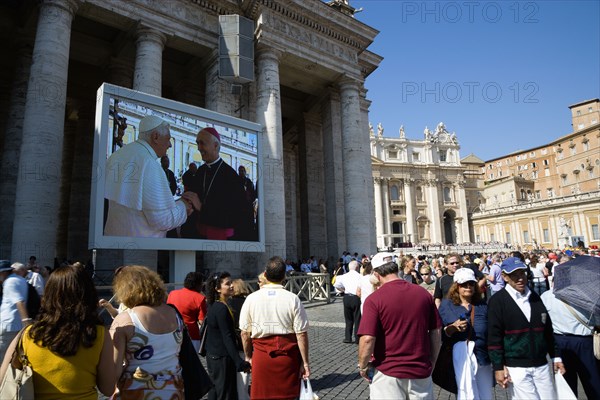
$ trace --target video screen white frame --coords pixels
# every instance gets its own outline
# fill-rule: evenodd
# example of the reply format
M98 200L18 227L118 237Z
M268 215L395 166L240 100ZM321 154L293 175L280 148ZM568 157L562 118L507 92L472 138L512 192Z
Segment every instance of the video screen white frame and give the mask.
M97 92L89 235L88 248L93 249L165 250L265 252L263 194L262 181L260 177L263 165L261 142L262 125L201 108L110 84L104 83ZM105 198L107 161L111 154L138 139L140 120L147 115L156 115L170 124L171 146L167 153L170 163L169 169L174 172L177 182L176 194L172 197L177 200L184 191L181 177L188 169L190 163L195 163L199 169L204 164L196 144L196 136L202 128L211 127L217 129L221 139L220 157L237 172L240 166L245 166L247 178L254 184L253 219L255 233L252 240L217 240L180 237L179 230L171 231L171 237L153 237L109 236L104 234L108 203Z

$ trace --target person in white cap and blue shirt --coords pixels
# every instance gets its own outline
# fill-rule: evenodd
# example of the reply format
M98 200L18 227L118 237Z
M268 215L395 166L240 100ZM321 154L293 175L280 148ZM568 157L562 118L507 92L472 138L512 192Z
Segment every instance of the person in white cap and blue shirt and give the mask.
M108 201L108 215L104 232L108 236L147 237L165 238L167 232L182 225L193 211L190 199L185 198L175 201L171 192L168 181L162 168L157 160L166 154L171 145L171 138L169 124L157 116L149 115L141 119L139 126L139 136L137 140L124 146L109 157L106 164L105 197Z
M28 294L28 288L26 279L23 276L27 271L25 266L20 263L10 264L9 260L0 260L0 281L2 285L2 297L0 307L0 360L4 359L5 353L12 341L23 327L31 323L32 319L28 316L26 307Z
M527 266L517 257L509 257L501 263L502 275L506 283L505 287L490 298L488 305L488 350L497 383L504 388L509 388L512 400L525 399L557 399L553 381L553 373L557 371L564 374L565 369L553 336L552 322L546 308L539 295L527 287ZM553 371L547 361L548 354L553 360Z

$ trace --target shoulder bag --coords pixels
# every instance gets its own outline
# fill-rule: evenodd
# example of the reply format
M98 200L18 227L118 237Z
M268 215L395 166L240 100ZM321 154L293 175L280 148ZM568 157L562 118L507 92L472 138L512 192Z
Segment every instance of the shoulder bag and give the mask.
M176 311L178 319L182 328L182 342L179 357L179 362L182 369L182 375L184 383L184 388L185 400L198 400L208 393L214 385L210 377L203 366L190 338L188 330L179 311L174 306L169 304Z
M22 341L22 336L26 328L23 328L17 336L18 340L17 345L14 351L10 362L0 387L0 399L5 400L34 400L33 371L29 362L28 358L24 352Z

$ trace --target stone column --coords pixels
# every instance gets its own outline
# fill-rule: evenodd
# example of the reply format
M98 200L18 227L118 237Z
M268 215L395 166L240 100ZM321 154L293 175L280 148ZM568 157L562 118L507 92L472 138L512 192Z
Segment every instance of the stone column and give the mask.
M460 182L455 185L454 189L458 199L455 199L458 203L460 210L460 214L462 218L461 226L458 232L460 234L460 238L457 238L457 243L466 242L471 242L473 238L470 238L468 222L468 212L467 207L466 196L464 186L464 182Z
M416 235L415 224L416 222L414 212L415 201L415 197L413 191L413 180L409 178L404 179L404 198L406 206L407 233L410 235L409 241L413 243L418 242L418 236Z
M7 120L4 132L4 148L2 154L2 167L0 171L0 210L0 258L12 260L10 244L12 239L15 207L15 201L16 187L19 169L19 163L20 149L22 141L24 112L26 107L27 91L32 54L32 45L23 41L19 46L14 55L15 67L10 95L10 103Z
M286 241L287 247L285 253L285 257L293 260L297 260L299 256L299 250L297 246L298 241L297 234L297 178L296 172L297 170L297 159L295 150L292 148L286 148L284 151L284 167L285 173L284 177L285 211Z
M152 28L144 27L139 27L136 32L136 52L133 81L133 89L156 96L161 96L162 88L162 54L166 40L166 36L160 32ZM153 250L124 250L123 255L123 264L139 264L147 266L153 270L157 270L157 252Z
M327 233L328 241L328 259L331 265L335 265L342 252L346 250L346 238L344 224L343 171L342 162L342 154L339 150L342 142L341 123L341 115L339 95L335 90L331 89L329 95L323 103L321 108L323 143L324 165L324 177Z
M373 178L374 186L375 217L376 223L377 245L378 248L385 246L385 237L383 236L384 232L383 208L382 206L381 183L381 178Z
M133 81L133 89L157 96L161 96L162 90L162 54L167 37L164 34L152 28L141 26L136 30L136 53L134 74Z
M263 201L264 213L265 243L266 247L262 262L259 261L259 270L263 267L267 259L273 256L282 256L286 253L285 199L283 191L284 184L283 147L281 107L281 100L279 76L279 62L280 52L274 49L262 47L257 50L257 95L256 116L257 122L263 126L263 170L259 179L263 179Z
M365 212L365 207L372 211L372 205L368 205L368 198L367 187L371 185L371 168L370 161L367 166L365 162L369 147L365 145L365 133L368 142L368 134L362 130L359 97L359 84L356 80L345 78L339 83L342 109L342 142L344 177L345 223L347 246L349 252L370 253L370 229L363 228L371 226L373 215L369 212Z
M116 85L127 88L131 88L133 84L133 76L134 66L128 62L118 58L112 57L109 62L108 68L109 72L109 82Z
M375 204L372 179L372 169L370 145L369 124L369 108L372 102L366 98L367 90L364 86L364 81L360 86L360 98L361 120L361 138L365 151L363 155L364 159L364 165L368 170L368 174L365 174L365 178L367 193L367 208L365 211L368 215L371 222L368 224L370 241L369 244L369 251L365 254L373 254L377 252L376 222L374 204Z
M17 180L11 256L13 260L25 260L32 255L36 255L41 265L52 265L55 254L59 209L63 137L71 28L72 20L79 3L74 0L46 0L41 3L31 65L27 97L24 114L22 143L20 148L19 173Z
M239 108L241 95L231 95L231 83L219 78L219 61L217 52L216 52L210 56L212 59L210 65L207 69L206 76L205 103L205 108L228 115L235 116L235 110Z
M440 215L439 198L437 183L435 180L427 181L427 186L426 186L428 195L427 198L427 202L430 215L431 226L430 231L430 238L431 242L436 243L443 243L442 236L442 223Z
M382 206L383 210L383 224L384 222L383 233L388 235L391 231L390 201L389 198L389 178L383 178L381 187L383 198L383 202ZM385 247L389 245L391 240L388 236L384 240Z

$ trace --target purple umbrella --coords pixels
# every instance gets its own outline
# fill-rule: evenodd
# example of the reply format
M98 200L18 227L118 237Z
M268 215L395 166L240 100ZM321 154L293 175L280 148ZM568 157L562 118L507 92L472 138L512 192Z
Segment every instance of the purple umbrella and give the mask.
M600 258L588 256L579 256L563 264L558 265L553 268L554 282L554 292L555 296L581 311L587 317L593 318L597 323L600 323Z

